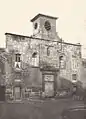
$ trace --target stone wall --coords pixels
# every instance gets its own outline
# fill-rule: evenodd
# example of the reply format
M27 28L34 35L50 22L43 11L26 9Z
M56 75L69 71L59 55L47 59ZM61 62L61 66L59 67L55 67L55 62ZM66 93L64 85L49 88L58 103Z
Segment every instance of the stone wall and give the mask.
M71 44L63 42L57 42L58 40L52 42L52 41L29 37L21 36L13 34L6 34L7 50L9 52L15 52L12 55L12 64L15 61L13 57L14 54L18 52L19 53L21 54L21 61L23 70L27 65L28 72L27 70L27 74L29 75L23 77L24 81L27 82L26 85L34 86L38 86L41 87L42 85L42 75L40 69L46 68L46 67L53 70L57 70L57 87L61 88L59 87L62 85L61 82L60 78L66 79L66 81L68 81L69 82L64 84L70 85L69 84L72 80L72 74L77 74L77 80L80 80L81 72L81 46L77 44ZM36 59L37 64L35 67L32 63L32 56L35 52L37 56ZM62 56L64 57L64 68L61 68L60 66L60 62L59 57ZM47 53L47 48L49 48L49 56ZM9 68L7 68L11 71L8 72L10 72L13 70ZM60 73L59 71L60 68ZM10 64L6 64L8 65ZM10 66L6 66L8 67ZM25 74L24 72L23 74ZM10 79L12 79L11 77ZM59 76L60 74L60 77Z
M42 16L43 17L40 17L33 22L33 23L33 27L34 25L36 22L38 24L38 28L36 29L34 29L34 27L33 28L33 36L37 38L44 39L48 40L47 39L53 40L57 37L56 34L57 36L56 31L56 19L47 18ZM51 28L50 31L47 32L47 31L44 26L46 20L47 21L48 20L51 24Z
M13 69L14 65L13 64L15 61L14 57L15 53L20 53L21 55L21 59L22 69L23 71L28 70L26 71L28 75L25 76L25 72L23 73L23 77L22 75L25 85L32 86L37 86L41 87L42 85L42 75L40 69L41 68L45 68L45 66L51 67L52 70L59 69L59 53L57 52L58 46L57 48L57 44L56 42L54 43L47 41L46 41L39 39L34 39L32 38L19 36L7 34L6 36L6 40L7 46L6 44L7 48L6 46L8 52L11 53L12 59L12 60L11 64L7 64L9 63L7 62L6 66L5 70L6 68L6 74L10 76L8 79L9 79L8 82L11 80L13 80L14 74L11 72L14 72L14 67ZM33 53L37 53L37 63L38 65L36 66L32 65L32 57ZM49 45L50 49L50 54L51 55L47 56L47 49ZM11 76L8 74L12 74ZM57 81L59 79L58 77ZM11 65L11 67L9 66Z
M64 61L65 65L66 66L62 69L60 69L60 76L61 76L68 80L72 81L72 74L77 74L77 80L80 80L81 70L81 46L79 45L65 44L63 42L62 49L62 56L64 56L66 60Z
M39 39L37 40L38 39L25 38L21 36L21 37L13 35L14 36L10 35L8 35L6 36L7 44L7 48L10 52L10 50L14 50L14 52L18 51L21 55L21 60L26 63L31 65L32 55L34 52L37 52L38 57L39 56L38 60L41 60L39 61L41 65L43 63L47 64L50 63L48 64L54 67L59 68L59 53L57 52L58 46L57 48L56 43L53 43L48 41L44 41L40 39L39 41ZM50 50L49 48L50 51L50 56L47 56L47 49L49 45L50 47L49 46Z
M83 57L82 61L81 74L81 80L84 88L86 89L86 59L84 58Z

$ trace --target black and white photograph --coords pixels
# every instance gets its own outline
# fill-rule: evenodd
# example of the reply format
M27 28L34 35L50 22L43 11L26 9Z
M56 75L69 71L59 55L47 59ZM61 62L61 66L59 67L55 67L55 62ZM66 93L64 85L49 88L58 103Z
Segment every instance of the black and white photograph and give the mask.
M86 0L27 0L0 0L0 119L86 119Z

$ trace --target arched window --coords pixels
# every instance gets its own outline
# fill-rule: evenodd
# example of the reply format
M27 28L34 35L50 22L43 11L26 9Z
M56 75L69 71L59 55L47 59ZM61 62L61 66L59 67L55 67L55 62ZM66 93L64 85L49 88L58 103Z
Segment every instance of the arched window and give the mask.
M60 63L60 68L63 69L64 69L66 65L65 62L66 64L65 60L65 56L61 56L59 57Z
M36 58L37 56L37 52L35 52L32 54L32 58Z
M39 60L38 53L36 52L35 51L32 55L32 65L34 66L38 66Z

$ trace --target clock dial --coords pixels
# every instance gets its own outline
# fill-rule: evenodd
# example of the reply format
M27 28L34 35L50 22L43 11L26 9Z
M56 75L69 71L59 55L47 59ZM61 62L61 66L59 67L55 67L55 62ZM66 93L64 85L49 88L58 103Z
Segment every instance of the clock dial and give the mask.
M51 28L51 25L49 21L46 21L44 25L45 28L48 32Z
M34 25L34 29L37 29L38 25L36 22Z

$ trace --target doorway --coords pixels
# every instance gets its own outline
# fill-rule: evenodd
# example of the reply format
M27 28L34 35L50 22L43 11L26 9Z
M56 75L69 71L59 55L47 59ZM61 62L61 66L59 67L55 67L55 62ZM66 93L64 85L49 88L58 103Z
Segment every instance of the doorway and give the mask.
M4 86L0 86L0 101L5 101L5 93L6 87Z
M20 100L21 98L21 87L17 87L19 86L15 87L14 88L14 94L15 100Z
M46 75L48 74L44 75L44 88L45 96L49 97L53 97L54 95L54 75L50 75L52 74L48 75L50 74Z

